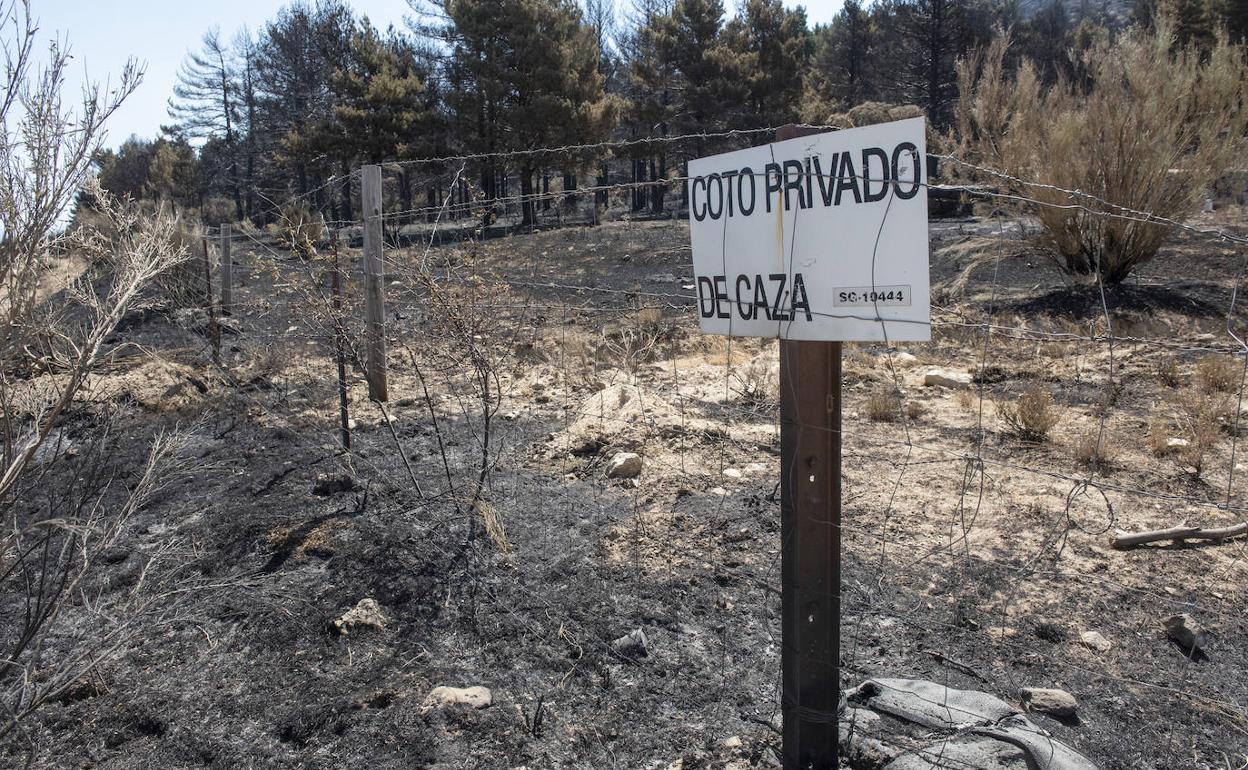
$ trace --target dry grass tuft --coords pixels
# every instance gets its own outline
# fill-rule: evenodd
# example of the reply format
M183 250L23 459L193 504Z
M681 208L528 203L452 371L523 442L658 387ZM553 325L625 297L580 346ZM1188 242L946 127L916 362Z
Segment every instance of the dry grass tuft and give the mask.
M1216 354L1204 357L1196 364L1196 381L1200 389L1205 393L1224 392L1231 392L1237 389L1240 381L1240 368L1233 359Z
M282 248L292 252L305 259L312 259L316 254L316 248L323 240L326 230L324 219L320 213L312 212L306 204L291 202L281 208L279 221L276 226L278 241Z
M882 386L871 393L868 399L866 407L867 415L871 420L879 422L893 422L899 420L901 413L901 401L894 387Z
M1179 398L1177 414L1171 421L1157 419L1151 423L1147 440L1149 451L1156 457L1173 456L1178 463L1197 477L1203 471L1208 453L1215 447L1221 436L1222 430L1232 416L1234 409L1231 399L1224 395L1191 393Z
M496 509L483 499L477 499L474 504L475 511L480 516L483 527L487 535L498 549L500 553L507 554L512 550L512 546L508 540L503 520Z
M1180 400L1179 426L1187 445L1179 447L1178 456L1180 463L1199 476L1203 470L1207 454L1217 443L1221 435L1221 429L1227 420L1232 410L1231 400L1225 396L1205 394L1201 395L1191 394Z
M1029 387L1014 403L1000 402L996 404L998 413L1010 432L1022 440L1031 443L1039 443L1047 440L1048 434L1059 420L1059 415L1048 392L1040 384L1036 383Z
M1147 445L1150 453L1156 457L1161 457L1170 453L1174 449L1169 445L1170 433L1169 426L1164 420L1157 419L1150 421L1147 437Z
M970 412L974 410L976 403L976 396L971 390L957 390L954 395L954 400L958 407L964 411Z
M1080 465L1096 470L1103 470L1112 464L1117 455L1112 439L1107 432L1103 432L1097 427L1080 434L1076 439L1073 446L1073 453L1076 460Z
M731 375L733 383L731 388L741 402L756 410L773 411L778 408L779 389L778 384L778 370L773 367L769 357L761 356L753 360L741 370L734 370Z
M1156 370L1158 381L1164 386L1170 388L1176 388L1181 386L1184 382L1184 378L1181 372L1178 358L1174 356L1167 356L1158 361Z

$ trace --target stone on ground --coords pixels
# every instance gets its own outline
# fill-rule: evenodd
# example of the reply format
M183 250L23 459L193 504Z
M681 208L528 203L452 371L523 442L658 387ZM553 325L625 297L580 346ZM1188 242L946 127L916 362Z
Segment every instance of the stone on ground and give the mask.
M634 478L641 474L643 463L642 458L635 453L617 452L608 461L606 467L606 474L608 478Z
M840 754L855 768L867 767L888 770L968 770L1096 770L1095 764L1051 736L1008 703L988 693L958 690L925 680L875 678L848 692L839 722ZM915 743L915 725L923 728L922 743Z
M1204 648L1208 642L1208 635L1204 628L1193 618L1188 614L1184 613L1167 617L1163 622L1169 638L1179 645L1186 653L1191 654Z
M465 688L460 688L445 686L438 686L427 695L421 707L421 713L426 714L436 709L442 709L459 706L463 706L473 709L482 709L492 705L492 693L488 688L480 686L473 686Z
M937 386L958 389L964 389L970 387L972 380L968 373L937 369L930 369L924 375L923 384L928 387Z
M648 655L648 639L642 629L638 628L625 635L614 640L611 644L614 651L618 654L628 657L643 657Z
M356 628L370 628L383 631L388 621L379 604L373 598L363 598L355 606L333 622L337 631L344 636Z
M1023 688L1020 694L1023 705L1026 710L1051 716L1061 720L1075 719L1077 708L1077 699L1068 692L1060 689L1042 688Z
M1112 648L1112 643L1097 631L1086 631L1081 633L1080 638L1083 645L1098 652L1106 652Z

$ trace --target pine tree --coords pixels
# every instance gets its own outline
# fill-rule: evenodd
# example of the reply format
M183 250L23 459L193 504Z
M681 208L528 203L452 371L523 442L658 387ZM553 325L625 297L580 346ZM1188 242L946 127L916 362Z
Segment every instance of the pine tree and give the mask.
M677 73L673 64L664 54L673 44L670 39L674 29L670 21L671 8L658 0L639 0L634 7L631 32L625 37L624 54L627 61L627 72L624 89L626 104L624 119L629 138L639 138L653 135L668 136L679 107L676 87ZM631 163L631 181L635 184L666 176L667 147L660 143L651 147L639 146L629 152ZM663 208L664 186L657 185L652 187L635 186L632 191L632 209L637 212L648 204L656 214Z
M179 135L204 140L218 138L223 141L228 160L229 188L235 204L237 218L241 219L244 214L242 188L238 165L238 102L232 54L221 41L219 30L213 29L204 35L202 50L188 55L179 71L173 97L169 101L169 114L175 122L175 130Z
M741 123L749 127L777 125L796 121L799 116L803 85L802 77L808 67L813 47L812 39L807 27L804 9L787 10L780 0L746 0L740 15L727 24L724 35L728 47L733 53L737 71L743 75L747 91L739 112Z
M731 67L731 54L722 35L724 8L722 0L676 0L669 16L660 18L662 33L657 39L660 59L670 66L677 95L677 104L673 123L678 133L714 131L724 129L734 108L746 95L745 85L740 78L741 73Z
M1184 47L1193 46L1203 51L1209 50L1215 41L1214 25L1206 0L1161 0L1159 7L1160 12L1169 18L1174 28L1174 33L1177 44Z
M533 149L570 144L590 143L608 135L615 122L615 104L605 96L594 31L583 23L580 11L571 0L444 0L444 10L451 23L446 31L451 47L450 81L458 88L450 100L461 124L476 123L474 149L486 152ZM531 198L539 157L525 153L515 165L520 175L525 224L536 222L536 211ZM492 182L496 169L488 162L483 169L483 186L491 197L497 192Z
M348 173L351 167L362 162L375 163L408 157L413 143L418 141L419 129L427 116L424 93L424 79L418 70L414 52L403 38L393 33L386 39L365 18L351 38L344 63L330 78L333 105L332 116L309 131L309 142L325 155L337 159L341 171ZM339 215L345 219L353 219L349 189L344 186ZM403 176L401 195L405 210L410 208L410 191Z
M870 61L874 53L874 30L871 17L863 8L860 0L848 0L829 24L818 27L814 33L814 52L806 81L806 93L803 118L810 122L824 122L832 112L847 110L873 97L875 92Z
M956 62L989 39L995 15L990 5L980 0L882 0L873 6L873 16L880 31L879 51L889 51L887 60L876 62L881 94L889 101L913 103L924 109L929 120L939 129L948 126L952 118L952 108L957 95Z
M1226 30L1232 40L1242 43L1248 42L1248 3L1243 0L1212 0L1213 4L1212 10L1217 23Z
M281 165L294 171L296 191L303 196L313 187L312 177L329 173L319 157L319 148L310 136L312 129L332 117L333 105L331 77L345 62L355 22L350 9L339 0L322 0L313 6L301 2L285 7L274 21L267 25L257 45L256 72L260 122L271 136L266 138L276 159Z
M234 90L238 97L239 128L242 160L241 180L244 188L243 201L245 213L250 217L256 209L255 190L261 151L260 109L256 70L257 52L255 40L247 30L243 30L236 37L233 44L236 66L234 72Z
M1023 57L1035 65L1044 83L1051 84L1061 75L1069 73L1069 60L1068 55L1072 30L1069 13L1064 0L1055 0L1051 4L1017 27L1015 35L1017 42L1016 47Z

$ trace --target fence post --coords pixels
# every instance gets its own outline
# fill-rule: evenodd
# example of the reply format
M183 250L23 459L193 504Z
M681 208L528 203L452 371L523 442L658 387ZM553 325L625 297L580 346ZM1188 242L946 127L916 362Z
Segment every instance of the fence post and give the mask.
M841 463L842 366L842 342L780 340L781 459L782 709L783 728L782 741L785 770L829 770L837 767L837 714L839 703ZM812 131L786 126L777 131L777 140L790 139Z
M383 293L384 277L382 235L382 186L381 167L377 165L362 166L362 185L361 192L364 221L364 249L366 344L366 357L365 366L370 400L383 402L388 400L384 297Z
M217 322L213 297L211 264L209 254L208 238L206 234L202 240L203 265L206 282L206 305L209 321L209 331L213 360L216 365L220 366L221 362L220 353L220 328Z
M230 224L221 224L219 236L220 250L221 300L222 315L229 315L232 311L232 267L231 244L232 233Z
M332 306L334 314L333 325L338 384L341 444L345 450L351 450L351 437L345 362L345 344L342 314L342 296L338 238L336 231L332 231L333 272L332 277Z

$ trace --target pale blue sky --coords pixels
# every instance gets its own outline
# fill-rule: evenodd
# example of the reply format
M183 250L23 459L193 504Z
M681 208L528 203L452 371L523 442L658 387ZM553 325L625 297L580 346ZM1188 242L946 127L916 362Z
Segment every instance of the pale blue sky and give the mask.
M168 122L166 107L180 65L187 52L198 47L203 33L216 25L228 41L243 26L256 32L285 4L284 0L213 0L205 2L170 0L32 0L33 13L39 20L41 41L58 34L68 40L74 56L71 87L76 90L85 75L94 81L116 78L128 56L146 64L146 76L138 91L119 110L108 125L110 146L116 146L130 136L155 137L162 122ZM403 26L403 17L411 12L407 0L347 0L348 4L379 27ZM829 21L842 4L842 0L785 0L786 6L805 5L811 24ZM627 0L617 0L617 6L622 6Z

